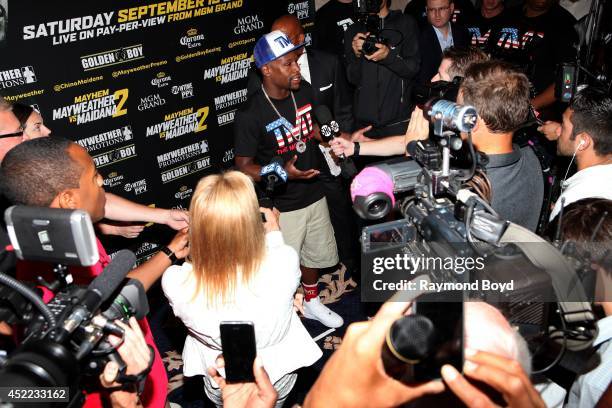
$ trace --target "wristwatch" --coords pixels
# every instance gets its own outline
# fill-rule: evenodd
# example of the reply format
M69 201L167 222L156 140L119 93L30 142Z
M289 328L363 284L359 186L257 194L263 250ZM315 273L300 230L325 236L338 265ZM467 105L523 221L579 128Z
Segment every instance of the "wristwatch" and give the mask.
M354 142L354 148L353 157L359 157L360 149L360 143L358 142Z
M167 255L171 262L171 264L175 264L177 262L177 258L175 254L169 247L165 246L161 248L161 250L162 252Z

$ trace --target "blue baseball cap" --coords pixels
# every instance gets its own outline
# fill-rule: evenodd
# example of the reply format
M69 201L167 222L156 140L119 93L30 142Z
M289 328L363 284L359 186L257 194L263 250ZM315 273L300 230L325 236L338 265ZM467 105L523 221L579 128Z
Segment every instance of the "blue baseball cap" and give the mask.
M254 57L257 68L260 68L268 63L273 61L291 52L304 46L305 42L295 46L288 37L281 30L276 30L262 36L257 42L254 49Z

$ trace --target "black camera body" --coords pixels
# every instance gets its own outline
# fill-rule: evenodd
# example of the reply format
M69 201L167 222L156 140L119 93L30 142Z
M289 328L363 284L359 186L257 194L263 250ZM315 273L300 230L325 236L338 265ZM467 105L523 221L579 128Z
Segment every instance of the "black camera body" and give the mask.
M353 2L354 6L355 14L359 15L362 14L377 14L380 10L382 2L387 0L356 0Z

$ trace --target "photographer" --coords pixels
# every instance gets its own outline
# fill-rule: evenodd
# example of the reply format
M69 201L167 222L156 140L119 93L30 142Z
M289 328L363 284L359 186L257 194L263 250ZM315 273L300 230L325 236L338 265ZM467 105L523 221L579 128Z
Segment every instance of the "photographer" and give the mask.
M497 61L488 61L472 64L467 70L465 79L460 88L457 103L475 106L478 113L478 121L472 132L472 138L475 148L486 155L486 159L482 165L490 181L492 189L491 205L499 213L501 217L534 231L537 227L544 188L542 170L536 156L529 147L520 148L512 143L513 134L526 120L529 109L529 84L527 78L507 64ZM410 125L403 141L400 137L394 137L392 142L382 141L355 143L337 139L331 143L336 154L343 153L347 155L364 154L385 156L404 152L407 141L425 139L428 135L429 124L423 117L422 111L416 108L412 115ZM468 137L462 133L462 138Z
M354 99L354 115L357 129L372 125L373 129L366 134L369 137L377 138L405 133L408 116L412 105L410 96L415 77L418 71L420 62L418 47L418 29L413 19L396 10L389 11L389 0L381 0L378 12L368 15L368 20L379 20L380 32L372 32L363 21L359 21L348 28L345 34L345 52L347 63L347 78L356 88Z

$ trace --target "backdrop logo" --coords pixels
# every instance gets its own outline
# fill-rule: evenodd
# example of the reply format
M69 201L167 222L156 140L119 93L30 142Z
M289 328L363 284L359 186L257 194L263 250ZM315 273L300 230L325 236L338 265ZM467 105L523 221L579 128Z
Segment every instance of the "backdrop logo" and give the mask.
M191 98L193 95L193 84L191 83L185 83L185 84L174 86L171 89L172 94L176 94L174 95L180 94L182 99Z
M205 38L204 34L198 34L197 29L193 28L187 31L186 36L180 37L180 44L189 48L193 48L202 46L202 42Z
M207 129L205 122L209 112L209 106L198 108L194 113L194 108L188 108L175 112L164 115L164 121L147 127L146 132L146 137L158 135L161 139L169 140L190 133L196 133Z
M234 148L232 148L224 152L224 153L223 160L222 158L223 163L227 163L233 160L235 155L234 150Z
M258 15L253 15L251 16L246 16L242 18L237 18L237 24L233 30L235 34L241 34L250 32L255 30L262 29L264 25L263 21L260 21Z
M102 133L84 138L76 141L78 144L85 148L88 152L95 151L116 145L123 142L129 141L133 139L133 133L130 125L127 125L120 128L115 129Z
M112 150L107 152L93 157L94 162L97 168L100 168L105 166L132 158L137 156L135 148L135 145L131 144L131 145L126 146Z
M81 64L84 70L87 71L124 63L144 58L143 49L142 44L139 44L130 46L89 55L81 57Z
M108 188L112 188L117 186L121 184L121 183L124 179L124 176L120 174L115 171L111 172L107 176L104 180L104 186Z
M147 184L146 179L143 179L129 183L124 184L124 190L127 192L131 192L135 195L139 195L146 192L147 190Z
M37 82L37 78L32 66L24 66L24 67L0 71L0 89L4 89L13 87Z
M143 98L140 98L140 103L138 106L138 111L142 111L154 108L160 106L167 104L165 99L161 98L159 94L153 94Z
M151 80L151 84L160 88L164 87L168 85L172 79L171 80L171 76L167 76L165 72L159 72L154 79Z
M302 1L304 2L294 3L289 3L287 9L288 13L291 14L295 14L298 19L305 19L309 17L309 13L310 11L309 6L309 2L307 1Z
M229 124L233 122L235 116L236 110L234 110L223 113L217 115L218 123L219 126L221 126Z
M177 199L184 200L189 198L192 196L193 190L193 189L184 185L179 188L180 189L176 192L175 197Z
M168 152L157 156L158 165L160 169L166 168L178 163L180 163L205 153L209 152L208 143L205 139L200 141Z
M102 90L81 95L75 97L73 104L59 108L53 108L53 120L68 118L69 122L78 125L110 117L118 117L127 114L126 104L129 93L129 89L125 88L110 93L109 89Z
M247 53L242 53L222 59L220 65L212 68L206 69L204 72L204 79L215 78L216 82L223 84L247 77L249 69L251 63L251 59Z
M223 109L240 104L246 101L247 97L247 89L245 88L240 90L229 93L214 98L215 106L216 110L220 110Z

